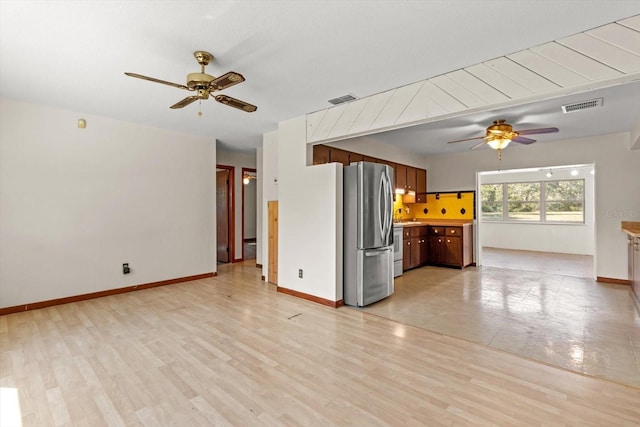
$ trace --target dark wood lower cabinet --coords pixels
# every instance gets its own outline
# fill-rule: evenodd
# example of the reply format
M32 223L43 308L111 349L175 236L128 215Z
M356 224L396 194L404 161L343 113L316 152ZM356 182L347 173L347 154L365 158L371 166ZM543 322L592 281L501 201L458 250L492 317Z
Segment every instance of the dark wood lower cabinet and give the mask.
M473 233L471 224L465 224L463 225L454 227L448 226L429 226L429 234L428 238L429 244L429 254L428 263L435 265L442 265L462 268L473 263Z
M411 248L411 240L410 238L406 238L404 239L403 240L403 271L405 271L411 268L413 268L411 264L412 263Z
M449 265L458 266L463 266L462 257L463 259L462 248L461 237L455 237L445 236L445 263Z
M421 238L419 245L420 243L420 250L419 263L420 265L424 265L428 263L429 253L428 242L428 238L426 235Z
M427 237L427 226L420 226L416 227L407 227L403 234L404 238L403 243L403 270L406 270L424 265L427 263L428 256Z
M405 227L403 233L403 271L428 264L433 265L462 268L473 263L473 237L471 224L464 224L460 226L423 226Z
M445 257L444 242L444 237L435 235L431 235L428 239L429 245L429 257L428 262L431 264L444 264Z

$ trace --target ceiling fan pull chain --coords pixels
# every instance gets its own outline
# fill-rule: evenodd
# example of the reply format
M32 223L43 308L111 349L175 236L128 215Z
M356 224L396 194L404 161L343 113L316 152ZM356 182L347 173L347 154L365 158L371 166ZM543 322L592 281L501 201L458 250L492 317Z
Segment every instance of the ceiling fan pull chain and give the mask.
M203 114L201 110L201 100L199 100L199 107L198 116L201 120L201 118Z

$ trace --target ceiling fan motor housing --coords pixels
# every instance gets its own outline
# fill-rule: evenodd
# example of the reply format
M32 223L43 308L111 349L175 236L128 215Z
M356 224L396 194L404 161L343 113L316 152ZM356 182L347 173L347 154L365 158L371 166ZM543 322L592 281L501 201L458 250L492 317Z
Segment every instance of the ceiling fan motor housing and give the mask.
M493 125L487 128L487 133L486 137L492 139L498 138L503 139L512 139L518 136L518 133L513 131L513 126L505 122L505 120L496 120Z
M214 77L205 73L190 73L187 77L187 85L191 90L200 89L205 89L209 87L209 83L214 79Z

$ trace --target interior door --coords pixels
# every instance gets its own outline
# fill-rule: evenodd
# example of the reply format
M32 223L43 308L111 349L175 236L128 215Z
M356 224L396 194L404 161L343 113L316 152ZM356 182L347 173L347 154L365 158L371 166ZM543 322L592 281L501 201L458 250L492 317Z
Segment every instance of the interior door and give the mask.
M216 171L216 207L217 251L217 258L218 262L228 263L230 258L229 249L229 170L225 170Z
M278 281L278 201L269 201L268 204L268 282L277 285Z

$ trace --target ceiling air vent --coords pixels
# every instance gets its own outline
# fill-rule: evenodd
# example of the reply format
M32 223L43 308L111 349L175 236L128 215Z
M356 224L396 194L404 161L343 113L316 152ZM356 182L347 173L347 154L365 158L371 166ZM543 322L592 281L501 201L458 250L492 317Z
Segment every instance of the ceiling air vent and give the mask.
M354 95L350 94L349 94L342 96L328 100L328 102L334 105L336 105L351 101L357 99Z
M561 106L563 113L569 113L602 106L603 102L603 98L594 99L565 105Z

